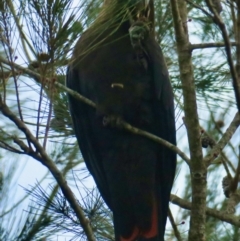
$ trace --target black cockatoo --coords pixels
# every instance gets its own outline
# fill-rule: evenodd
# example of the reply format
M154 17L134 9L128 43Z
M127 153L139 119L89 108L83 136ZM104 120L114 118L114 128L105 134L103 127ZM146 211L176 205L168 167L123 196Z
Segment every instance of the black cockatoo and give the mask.
M92 175L101 194L106 203L113 212L116 241L163 241L168 209L169 199L174 177L176 165L176 154L169 149L145 137L133 134L124 129L115 127L115 121L121 119L136 127L156 135L176 145L176 141L173 95L168 73L162 52L154 37L154 15L153 0L108 0L102 5L102 10L95 21L82 35L74 48L72 61L68 68L67 75L67 86L95 102L98 107L95 109L69 95L70 107L75 133L88 170Z

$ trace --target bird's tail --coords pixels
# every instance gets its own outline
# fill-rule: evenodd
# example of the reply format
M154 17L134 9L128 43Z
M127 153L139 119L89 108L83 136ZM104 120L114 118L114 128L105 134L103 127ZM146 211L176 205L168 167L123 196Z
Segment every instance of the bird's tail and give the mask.
M162 236L159 232L158 228L159 224L158 219L158 212L156 202L152 211L152 213L151 224L148 229L141 228L136 225L132 230L131 234L126 237L120 236L119 240L122 241L164 241Z

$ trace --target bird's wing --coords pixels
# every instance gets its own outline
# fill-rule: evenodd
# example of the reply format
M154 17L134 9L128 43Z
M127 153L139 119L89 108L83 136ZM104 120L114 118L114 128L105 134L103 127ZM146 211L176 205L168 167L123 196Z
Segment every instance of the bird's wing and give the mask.
M152 73L153 79L154 90L156 99L154 106L155 117L157 121L156 130L155 134L173 144L176 145L176 140L175 117L174 110L173 93L167 68L162 51L160 47L157 42L152 39L150 39L145 42L145 48L148 55L149 64ZM157 172L156 173L157 177L157 181L159 190L158 189L157 195L159 195L159 202L161 206L159 210L159 218L164 217L165 220L159 220L159 228L164 230L168 209L169 198L175 174L176 164L176 153L170 150L169 148L159 145L159 156Z
M69 95L69 103L72 116L73 123L75 134L77 138L79 145L87 167L89 171L93 176L97 184L101 194L108 206L111 208L108 190L108 186L101 162L96 156L96 150L93 146L94 139L93 134L91 131L91 120L95 115L95 109L84 103ZM80 77L79 69L74 69L73 65L70 65L67 70L66 83L67 87L76 91L80 93L86 97L88 97L84 90L84 86Z

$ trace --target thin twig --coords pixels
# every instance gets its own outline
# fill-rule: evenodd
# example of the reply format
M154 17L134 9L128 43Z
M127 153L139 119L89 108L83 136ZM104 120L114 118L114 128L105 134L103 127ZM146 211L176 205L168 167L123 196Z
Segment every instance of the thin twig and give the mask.
M235 19L235 25L234 23L235 31L235 39L237 43L236 54L236 68L235 68L237 73L237 77L236 81L234 78L233 83L233 85L237 102L237 104L239 112L240 114L240 1L236 1L237 7L237 22Z
M33 48L27 38L23 31L23 29L20 23L20 20L16 13L14 6L12 2L13 1L6 1L6 3L8 6L14 19L14 23L15 22L19 32L20 36L20 38L24 52L25 56L26 56L28 61L31 62L31 59L25 43L25 41L32 52L33 53L35 53Z
M15 90L17 102L18 112L21 120L23 121L22 109L21 109L19 93L18 89L17 76L15 69L13 65L10 65L11 73L12 71L12 76L14 80ZM6 34L5 35L7 43L8 43L12 42L10 40L10 35L9 28L8 30L9 25L6 20L8 18L4 18L4 12L3 15L3 23L5 27ZM12 63L14 62L13 57L11 46L8 44L7 45L9 58ZM6 93L4 93L4 99L2 100L5 101L5 97ZM28 142L29 147L31 148L31 144ZM5 92L7 90L3 91Z
M224 152L221 153L221 159L222 157L229 166L230 166L231 169L235 174L236 170L236 169L230 160L229 160Z
M11 146L7 143L1 140L0 141L0 148L2 148L8 151L19 154L25 154L25 153Z
M178 241L182 241L183 240L179 231L175 222L170 208L168 210L168 216L173 229L174 233L175 236Z
M49 134L50 124L52 116L53 105L52 101L53 91L55 91L51 88L53 88L53 84L51 82L50 85L50 91L49 106L49 111L48 115L47 120L45 131L43 143L43 148L45 149L47 144L48 134Z
M226 161L225 154L224 156L222 151L220 154L222 161L222 163L224 167L227 174L228 178L232 179L232 176L230 172L227 164L229 162Z
M193 6L197 9L201 10L206 16L213 18L213 16L207 11L203 8L197 4L189 0L186 0L186 2L187 2Z
M36 131L36 138L38 141L39 134L40 124L39 126L40 122L41 108L43 97L43 85L41 85L40 88L39 99L38 103L37 116ZM42 79L44 79L43 77Z

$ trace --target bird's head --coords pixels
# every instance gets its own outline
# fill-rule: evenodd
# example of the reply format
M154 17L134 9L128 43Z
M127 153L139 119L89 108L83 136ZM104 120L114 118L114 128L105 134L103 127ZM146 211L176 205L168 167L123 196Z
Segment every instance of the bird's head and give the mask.
M136 20L136 18L143 17L147 18L149 21L153 21L154 20L153 15L154 17L154 3L153 5L154 0L104 0L103 9L108 9L108 7L117 6L118 12L121 8L123 9L130 12L133 18Z
M140 25L137 23L143 23L149 27L147 27L150 34L154 35L154 5L153 1L155 0L129 0L129 5L128 9L130 17L129 18L132 27L133 26ZM124 0L120 0L118 1L122 1Z

